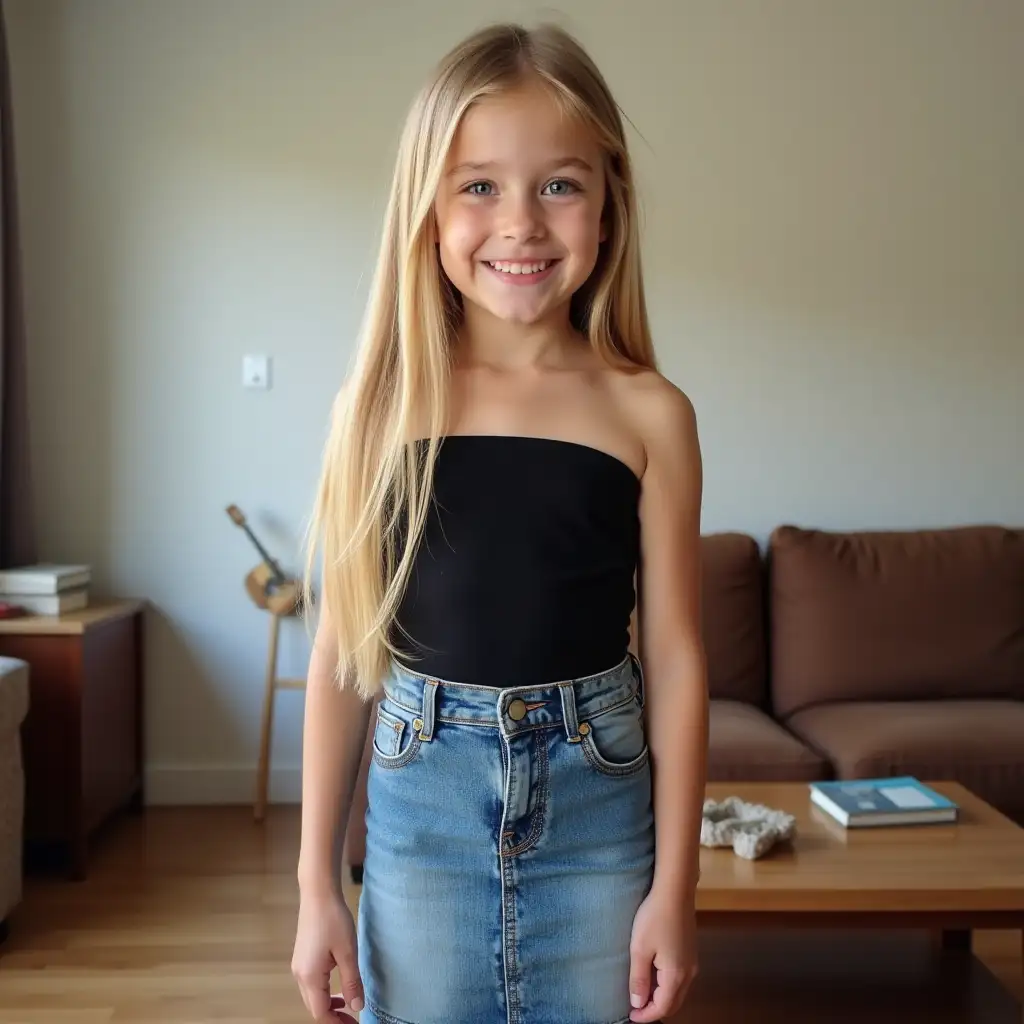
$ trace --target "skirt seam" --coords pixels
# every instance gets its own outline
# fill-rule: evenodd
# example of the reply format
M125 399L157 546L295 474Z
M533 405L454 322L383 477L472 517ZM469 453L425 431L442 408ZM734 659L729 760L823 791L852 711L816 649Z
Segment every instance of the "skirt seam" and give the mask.
M367 1005L377 1018L380 1024L414 1024L414 1022L410 1022L393 1016L385 1012L381 1008L371 1001L367 1001ZM616 1024L622 1024L622 1022L616 1022Z
M376 1016L381 1024L413 1024L413 1022L406 1021L389 1014L384 1011L372 1001L368 1001L367 1006ZM609 1023L612 1024L631 1024L631 1018L627 1016Z

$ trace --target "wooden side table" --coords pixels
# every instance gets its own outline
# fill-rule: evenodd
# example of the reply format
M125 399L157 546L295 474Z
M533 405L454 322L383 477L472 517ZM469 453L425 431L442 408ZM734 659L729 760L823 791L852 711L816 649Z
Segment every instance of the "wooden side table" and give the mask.
M0 620L0 653L23 659L30 664L30 707L22 732L26 782L25 832L27 864L32 863L34 853L60 848L72 878L81 880L86 874L89 836L117 809L143 803L143 602L130 600L97 601L88 608L61 616L30 616Z

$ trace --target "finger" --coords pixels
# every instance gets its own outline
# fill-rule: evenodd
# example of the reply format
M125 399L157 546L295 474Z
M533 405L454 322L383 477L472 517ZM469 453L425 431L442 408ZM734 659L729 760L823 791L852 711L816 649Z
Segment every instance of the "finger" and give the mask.
M364 994L359 973L357 959L353 951L346 951L339 956L335 953L341 984L341 995L347 1008L357 1013L364 1008Z
M635 951L631 956L629 987L631 1007L636 1008L646 1007L651 997L653 981L653 959L651 955Z
M675 1008L676 1002L681 992L686 974L682 972L659 971L657 982L652 994L650 1002L643 1007L632 1012L629 1020L643 1024L649 1024L660 1021Z
M349 1014L343 1012L344 1000L341 996L332 996L330 1009L327 1015L323 1020L329 1024L357 1024L357 1019Z
M291 972L294 980L298 988L301 999L308 1013L312 1016L312 1012L308 998L298 965L293 958L291 965Z
M685 974L677 994L677 1007L684 1002L695 980L698 973L698 967L693 967L690 971Z
M301 995L308 1011L315 1022L320 1020L331 1010L330 988L330 975L305 974L299 977Z

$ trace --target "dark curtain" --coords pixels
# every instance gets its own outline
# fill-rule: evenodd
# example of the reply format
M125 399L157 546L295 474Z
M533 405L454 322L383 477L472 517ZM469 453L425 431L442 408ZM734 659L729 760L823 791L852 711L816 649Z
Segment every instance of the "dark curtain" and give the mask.
M22 287L10 73L6 26L3 9L0 5L0 568L32 563L36 558L36 549L29 454L26 340Z

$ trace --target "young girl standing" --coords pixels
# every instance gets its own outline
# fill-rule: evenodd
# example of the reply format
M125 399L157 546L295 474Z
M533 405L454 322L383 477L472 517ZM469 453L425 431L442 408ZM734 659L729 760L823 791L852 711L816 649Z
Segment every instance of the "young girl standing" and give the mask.
M692 404L657 372L645 310L632 171L619 112L598 70L577 43L559 29L497 26L475 34L447 56L411 110L400 147L363 343L336 405L311 527L323 564L321 608L307 684L298 921L292 969L313 1020L347 1019L343 1006L371 1024L612 1024L659 1021L679 1008L696 970L695 904L706 743L706 682L699 621L699 541L702 468ZM339 854L368 728L372 735L363 887L356 925L341 896Z

